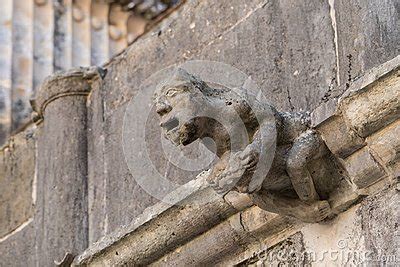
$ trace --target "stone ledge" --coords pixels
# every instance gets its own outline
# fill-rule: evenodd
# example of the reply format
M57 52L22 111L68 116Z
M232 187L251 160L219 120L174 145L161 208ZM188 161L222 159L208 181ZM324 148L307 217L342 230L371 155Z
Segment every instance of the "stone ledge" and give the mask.
M141 216L125 227L121 227L118 231L106 236L96 243L75 259L74 264L79 265L102 263L108 265L117 265L129 262L134 262L137 264L148 264L179 246L181 244L190 240L226 219L237 211L222 198L217 195L212 189L207 187L205 181L206 177L206 173L198 176L198 178L181 187L169 195L161 202L153 206L146 209ZM206 199L214 199L215 201L206 203L203 205L195 205L200 201ZM110 255L105 258L104 255Z
M251 204L241 195L231 195L200 206L195 206L196 200L215 197L215 193L204 185L205 173L198 178L171 195L173 203L182 204L173 206L160 203L148 209L145 213L129 226L122 228L114 234L108 236L75 259L74 265L119 265L128 264L143 265L147 264L162 265L174 262L185 263L208 263L231 252L244 250L248 244L254 243L258 238L271 236L298 223L293 220L261 210L257 207L248 208ZM347 172L349 179L343 179L338 188L331 196L329 200L333 212L331 218L359 202L362 198L393 186L397 180L393 179L398 172L400 147L396 133L398 132L400 97L392 99L389 97L399 95L400 77L399 72L400 56L359 78L340 99L327 103L314 111L312 116L315 129L320 133L329 148L339 159ZM359 112L360 119L353 112Z
M316 127L332 117L334 115L338 113L338 102L342 101L347 98L351 98L351 97L360 93L367 89L380 79L386 77L384 76L390 75L399 70L400 66L400 55L376 67L371 69L354 81L352 83L350 87L338 98L333 98L328 101L323 103L315 109L312 113L312 123L314 127Z
M397 57L369 71L364 75L357 79L343 95L338 99L333 99L317 107L312 113L312 125L318 130L332 152L340 158L344 159L367 144L365 138L387 126L400 118L400 56Z

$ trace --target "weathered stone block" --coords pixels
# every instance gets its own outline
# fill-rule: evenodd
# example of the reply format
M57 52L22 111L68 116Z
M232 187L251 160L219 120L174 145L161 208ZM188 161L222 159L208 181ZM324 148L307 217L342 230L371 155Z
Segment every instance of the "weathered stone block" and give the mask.
M399 118L400 118L400 70L392 72L386 77L377 81L374 83L356 92L352 92L351 95L347 96L341 100L340 108L351 126L360 136L365 137L382 128Z
M259 251L256 255L244 261L239 263L238 266L309 266L310 262L308 258L303 256L305 256L305 247L303 239L303 236L301 232L298 232L282 241L270 248L263 250Z
M0 153L0 239L17 228L33 216L34 195L35 159L35 138L32 128L15 136L11 137L8 143Z
M229 193L224 196L225 201L226 201L236 209L239 210L243 210L253 205L252 201L248 194L243 194L236 191L230 191Z
M317 127L317 130L321 135L326 144L332 153L336 155L341 158L345 158L358 149L364 145L364 140L357 135L354 131L349 128L344 119L343 116L337 115L338 116L333 116Z
M336 114L338 105L337 104L338 100L337 98L333 98L328 101L323 103L316 108L311 114L311 123L313 127L317 127L318 126L329 119Z
M334 191L330 197L329 201L332 211L332 213L336 215L346 210L353 205L360 199L360 195L356 192L356 188L350 183L351 182L346 180L342 180L335 191Z
M351 84L355 77L359 76L366 71L395 57L400 54L400 49L399 45L400 39L400 29L399 25L400 21L398 0L354 0L350 1L346 0L334 0L332 5L335 12L335 23L337 35L338 63L338 69L340 76L340 84Z
M353 154L345 160L345 165L348 172L354 184L355 184L360 188L364 188L374 183L386 175L385 171L383 169L370 153L367 148L364 148L359 150Z
M391 168L395 171L397 169L398 163L400 159L400 120L397 121L373 135L366 139L369 146L374 152L381 162L387 166L387 167Z
M219 38L224 32L229 31L238 22L246 19L259 7L267 2L264 0L250 0L245 2L237 0L225 0L205 2L197 0L189 1L169 19L134 43L124 53L117 57L108 65L109 73L105 79L105 88L109 87L113 90L107 90L105 97L106 113L112 111L135 95L139 85L147 78L156 72L170 65L185 61L189 58L198 55L201 50L207 45Z
M241 217L241 223L246 231L251 232L260 232L261 229L265 229L265 226L272 220L279 217L279 215L265 211L258 207L253 207L252 209L248 209L242 212Z
M265 97L276 107L281 110L312 110L316 107L325 99L330 99L336 89L336 68L335 49L333 39L333 31L329 14L329 5L327 1L312 2L308 1L285 1L266 1L265 5L256 10L246 19L238 22L236 26L211 43L201 52L201 58L216 61L220 61L235 66L250 76L257 84Z
M366 250L370 253L370 257L367 260L367 265L394 266L399 265L400 253L400 234L399 230L400 214L399 208L400 198L400 194L398 191L391 189L382 192L363 201L361 206L358 211L358 215L362 218L360 219L363 238Z

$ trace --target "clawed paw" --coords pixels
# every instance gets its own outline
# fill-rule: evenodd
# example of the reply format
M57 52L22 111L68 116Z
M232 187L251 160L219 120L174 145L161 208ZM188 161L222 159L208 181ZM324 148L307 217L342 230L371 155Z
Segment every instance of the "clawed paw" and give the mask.
M229 154L229 158L222 160L215 165L210 175L207 179L207 181L216 192L220 194L223 194L234 188L238 181L242 178L246 171L254 171L255 168L258 162L258 154L248 147L243 151Z
M225 171L214 177L212 182L208 182L214 190L219 194L224 194L234 188L236 184L240 179L241 175L238 176L233 174L228 171Z

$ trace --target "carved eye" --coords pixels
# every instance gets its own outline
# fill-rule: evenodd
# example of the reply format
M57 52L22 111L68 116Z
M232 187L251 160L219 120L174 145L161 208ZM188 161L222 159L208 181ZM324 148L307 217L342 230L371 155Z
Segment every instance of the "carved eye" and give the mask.
M178 92L179 90L175 88L173 88L169 89L166 93L166 96L171 97L175 96Z

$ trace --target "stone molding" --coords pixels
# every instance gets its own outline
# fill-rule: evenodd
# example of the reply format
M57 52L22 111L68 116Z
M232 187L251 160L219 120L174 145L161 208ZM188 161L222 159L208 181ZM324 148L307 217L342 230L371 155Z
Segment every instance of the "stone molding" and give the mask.
M211 262L228 254L232 251L245 250L245 246L260 238L271 236L301 223L287 218L264 211L255 206L248 208L251 204L246 197L238 195L228 195L205 207L191 208L197 197L212 197L214 193L211 189L192 185L204 182L208 174L204 174L184 187L191 192L185 200L181 199L175 203L188 203L182 206L166 206L162 202L149 208L131 224L112 234L106 236L88 249L75 259L73 265L119 265L128 264L143 265L147 264L162 265L175 262L191 264L192 263ZM348 179L343 179L336 191L329 200L333 212L331 218L353 206L365 197L397 185L400 174L400 144L398 140L400 125L400 55L392 60L370 71L361 77L340 97L324 103L312 113L313 126L321 135L328 147L339 160L345 169ZM211 223L204 224L204 218L220 218ZM183 231L185 225L191 225L190 231ZM237 209L229 208L233 204ZM222 242L215 242L216 238Z
M65 96L82 95L87 96L91 90L91 85L95 78L102 78L106 75L106 70L99 67L94 67L82 68L82 67L63 72L58 72L46 78L42 85L40 87L31 103L33 109L39 117L39 119L42 119L44 115L46 107L52 102L57 99ZM33 120L37 121L39 120L35 119Z

